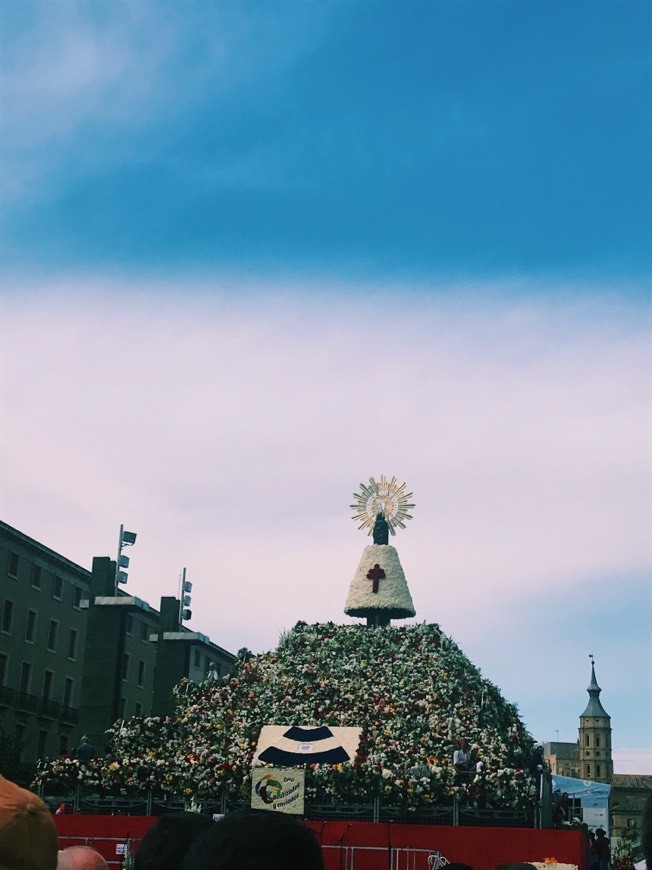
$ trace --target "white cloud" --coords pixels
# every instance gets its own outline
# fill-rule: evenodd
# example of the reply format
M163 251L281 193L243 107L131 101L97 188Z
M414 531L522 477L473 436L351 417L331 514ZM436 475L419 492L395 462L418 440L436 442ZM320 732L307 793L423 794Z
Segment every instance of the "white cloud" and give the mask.
M77 173L100 164L104 172L116 162L150 163L155 155L172 147L198 106L214 115L234 100L241 106L261 89L260 81L254 83L263 70L266 83L275 75L281 76L325 37L332 12L324 7L317 13L297 5L286 11L259 9L254 17L240 4L196 6L190 17L185 9L148 2L111 4L35 2L7 9L4 17L3 92L4 130L3 151L5 199L29 201L43 196L45 181L73 156ZM259 158L254 154L222 169L225 179L255 173ZM186 155L181 171L191 176L194 171ZM174 157L166 155L166 161L174 167ZM139 136L148 130L145 143Z
M627 774L652 775L652 749L648 748L626 748L618 750L614 750L612 754L614 765L614 773L619 774Z
M469 304L390 291L361 297L292 296L277 286L258 296L243 285L239 299L192 286L111 288L90 283L61 291L23 292L4 299L2 412L6 421L2 483L5 521L88 567L93 555L113 553L115 533L121 521L140 535L132 554L131 590L156 605L161 594L174 594L184 564L194 582L194 626L227 648L268 649L296 619L340 621L349 584L367 538L356 531L347 509L358 483L380 473L397 474L414 491L415 519L395 540L419 619L438 622L466 648L491 643L491 678L511 660L516 636L509 623L528 625L528 607L560 607L566 591L644 574L650 567L649 347L645 327L605 299L544 301L536 297ZM542 656L554 628L535 645ZM545 722L546 731L559 726L559 717ZM581 700L586 677L575 695Z

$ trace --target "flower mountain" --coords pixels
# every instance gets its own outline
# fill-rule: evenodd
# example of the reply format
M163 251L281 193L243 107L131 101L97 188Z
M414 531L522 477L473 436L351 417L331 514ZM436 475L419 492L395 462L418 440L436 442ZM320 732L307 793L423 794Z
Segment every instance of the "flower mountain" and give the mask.
M414 809L447 801L459 788L452 762L453 753L460 738L477 745L485 769L474 778L487 807L521 807L528 801L532 786L525 770L534 745L514 706L504 700L497 687L485 679L451 639L435 624L372 628L359 625L299 624L283 635L276 651L241 659L232 675L220 681L195 684L184 681L176 688L177 715L169 718L134 718L112 728L113 755L85 766L72 761L52 763L40 777L79 781L94 786L122 792L147 790L183 796L199 802L225 794L245 800L250 790L251 766L261 728L266 725L359 727L363 734L353 763L306 767L306 798L356 803L379 799Z

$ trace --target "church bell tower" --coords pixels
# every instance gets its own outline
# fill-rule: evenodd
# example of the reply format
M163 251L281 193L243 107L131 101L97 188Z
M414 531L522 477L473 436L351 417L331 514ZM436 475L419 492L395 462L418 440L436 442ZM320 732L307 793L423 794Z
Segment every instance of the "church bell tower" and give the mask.
M601 690L597 683L593 656L591 654L591 681L588 688L589 700L585 710L580 716L579 737L580 778L596 782L611 783L613 776L613 770L610 717L603 708L599 698Z

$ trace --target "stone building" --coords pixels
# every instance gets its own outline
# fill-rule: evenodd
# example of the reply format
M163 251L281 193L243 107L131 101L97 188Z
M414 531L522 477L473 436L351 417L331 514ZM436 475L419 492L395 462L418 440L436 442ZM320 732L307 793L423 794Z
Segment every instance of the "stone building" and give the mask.
M580 778L579 745L579 741L572 743L555 741L557 742L549 742L544 744L544 757L550 766L550 770L552 775L562 776L576 778Z
M0 725L6 733L18 736L23 747L23 760L28 762L72 752L85 733L99 752L104 749L106 729L119 719L171 711L171 688L183 677L196 681L228 673L236 658L198 632L192 632L179 623L180 604L177 598L161 598L161 612L142 600L115 588L116 563L107 557L94 558L91 572L0 520Z
M550 766L553 775L564 776L611 785L610 816L610 828L612 837L617 838L622 836L625 830L635 828L640 831L644 806L647 798L652 792L652 776L642 775L615 774L613 770L611 720L600 700L601 690L596 679L594 662L592 660L590 684L587 689L589 699L585 709L579 718L579 735L577 743L551 742L544 744L544 755Z

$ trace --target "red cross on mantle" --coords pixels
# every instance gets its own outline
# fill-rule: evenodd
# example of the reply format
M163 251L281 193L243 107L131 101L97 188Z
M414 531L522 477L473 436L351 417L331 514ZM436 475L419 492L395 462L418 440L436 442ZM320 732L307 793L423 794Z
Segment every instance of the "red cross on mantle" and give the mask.
M378 593L379 580L386 577L384 570L376 563L373 568L367 573L366 577L373 581L372 590L374 593Z

